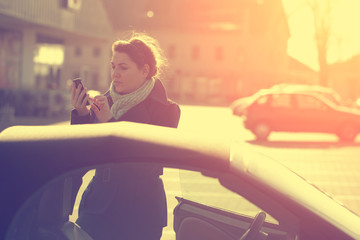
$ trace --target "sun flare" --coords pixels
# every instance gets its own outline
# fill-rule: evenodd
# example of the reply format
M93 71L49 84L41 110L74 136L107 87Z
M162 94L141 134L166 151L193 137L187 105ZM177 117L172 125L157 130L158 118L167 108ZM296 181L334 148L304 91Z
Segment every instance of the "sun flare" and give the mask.
M360 1L356 0L336 1L326 0L332 2L331 9L331 33L329 41L328 60L329 63L346 60L355 55L360 53L360 48L358 43L360 39L360 31L357 27L353 27L360 21L360 15L357 13L360 8ZM313 13L309 5L307 0L283 0L283 4L287 15L291 36L288 43L288 53L301 61L310 65L313 69L318 69L316 48L314 40L315 32L313 18Z

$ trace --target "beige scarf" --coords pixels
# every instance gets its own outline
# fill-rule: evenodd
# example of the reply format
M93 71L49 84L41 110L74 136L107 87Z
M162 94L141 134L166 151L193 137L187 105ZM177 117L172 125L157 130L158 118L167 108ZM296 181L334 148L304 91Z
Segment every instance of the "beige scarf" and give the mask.
M146 99L146 98L150 93L154 87L155 81L154 79L149 79L151 80L146 80L142 86L136 90L130 93L126 94L120 94L115 91L115 87L114 87L112 82L111 84L110 91L110 95L113 101L113 104L110 110L114 118L117 120L125 113L130 109L141 102Z

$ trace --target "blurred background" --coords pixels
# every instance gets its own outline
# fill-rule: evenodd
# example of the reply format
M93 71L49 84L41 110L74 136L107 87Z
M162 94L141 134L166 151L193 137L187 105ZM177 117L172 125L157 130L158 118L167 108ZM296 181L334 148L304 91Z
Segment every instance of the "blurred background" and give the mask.
M182 104L228 106L237 98L248 96L262 88L266 88L279 83L296 83L327 86L335 89L345 101L354 102L360 95L360 59L358 42L360 30L353 27L357 17L356 10L360 10L358 0L339 1L309 0L199 0L195 1L185 0L86 0L0 0L0 116L3 124L15 121L19 117L28 117L29 121L42 121L60 116L68 118L69 104L69 92L72 78L81 77L88 89L105 92L110 84L109 70L110 48L112 41L128 35L134 30L147 33L158 39L169 61L169 65L162 78L168 90L169 97ZM32 117L41 117L37 120L31 120Z

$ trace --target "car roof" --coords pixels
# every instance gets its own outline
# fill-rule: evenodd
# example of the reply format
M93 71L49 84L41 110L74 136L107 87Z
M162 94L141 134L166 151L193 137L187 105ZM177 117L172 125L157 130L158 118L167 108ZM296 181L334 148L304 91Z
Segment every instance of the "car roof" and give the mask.
M203 138L181 132L176 129L144 124L128 122L119 122L115 123L71 125L37 126L15 126L4 130L0 135L0 154L1 158L10 158L14 161L25 162L31 161L43 164L51 169L58 159L63 163L65 159L72 159L66 164L70 167L80 167L91 164L114 163L121 161L145 161L148 159L156 159L160 162L172 161L184 164L196 165L206 168L228 168L229 164L229 143L219 144L219 141L210 140L213 138ZM50 164L49 159L53 159Z
M255 101L259 98L265 95L274 94L297 94L302 93L315 94L319 96L325 96L327 102L331 101L333 103L337 104L341 104L342 100L340 96L336 91L331 88L319 85L298 84L292 83L282 83L271 86L270 88L264 88L260 89L252 95L236 99L237 100L233 101L230 107L233 108L240 104L250 105L251 103Z
M284 83L275 85L268 89L283 91L303 91L307 90L308 91L312 91L328 93L337 94L337 93L334 89L327 87L319 85L300 84L288 83Z
M272 86L269 90L273 91L284 92L288 92L288 93L292 92L296 93L297 92L305 92L316 93L326 97L328 99L332 101L337 104L342 104L343 100L342 100L340 95L333 89L332 88L319 85L299 84L290 84L282 83L284 84L279 84Z
M288 89L288 90L265 91L258 95L256 99L256 100L260 98L265 96L280 95L296 95L311 96L320 100L328 105L333 108L338 109L342 108L344 106L340 106L333 101L326 97L324 95L314 91L304 91Z

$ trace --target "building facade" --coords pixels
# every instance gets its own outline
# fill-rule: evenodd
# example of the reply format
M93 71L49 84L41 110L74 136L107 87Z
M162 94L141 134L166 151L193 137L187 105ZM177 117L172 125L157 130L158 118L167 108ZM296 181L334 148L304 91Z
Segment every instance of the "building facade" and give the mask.
M112 37L112 27L102 3L100 0L88 0L84 1L76 0L0 0L0 91L11 90L14 95L19 95L17 90L26 92L29 108L37 108L40 100L36 100L33 95L43 94L45 101L49 99L51 93L60 92L62 97L68 93L72 78L81 77L89 89L103 90L109 84L109 71L110 45ZM12 99L13 103L17 101L26 103L26 99ZM24 112L18 110L20 114Z
M221 105L228 104L236 98L252 94L260 88L270 86L276 83L286 81L288 64L287 49L287 41L290 35L284 11L281 0L263 1L246 0L212 1L200 0L196 1L185 0L181 1L174 1L161 4L155 1L146 6L142 6L143 13L132 21L138 23L137 28L145 31L158 39L169 60L169 70L164 80L169 91L169 95L182 103L217 104ZM126 29L128 25L117 26L118 35ZM146 11L151 14L146 17Z

